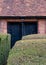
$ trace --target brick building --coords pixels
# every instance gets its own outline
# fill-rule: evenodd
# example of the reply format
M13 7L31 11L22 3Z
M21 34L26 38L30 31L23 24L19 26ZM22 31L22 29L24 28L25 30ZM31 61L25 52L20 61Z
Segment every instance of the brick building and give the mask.
M11 37L12 41L12 46L14 43L14 42L22 38L22 36L30 34L46 34L46 0L39 0L41 1L37 0L0 0L0 33L10 33L12 38Z

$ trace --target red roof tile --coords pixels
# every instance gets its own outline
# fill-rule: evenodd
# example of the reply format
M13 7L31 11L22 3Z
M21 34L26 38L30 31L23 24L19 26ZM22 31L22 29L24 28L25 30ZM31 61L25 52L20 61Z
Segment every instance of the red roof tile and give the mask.
M46 16L46 0L0 0L0 16Z

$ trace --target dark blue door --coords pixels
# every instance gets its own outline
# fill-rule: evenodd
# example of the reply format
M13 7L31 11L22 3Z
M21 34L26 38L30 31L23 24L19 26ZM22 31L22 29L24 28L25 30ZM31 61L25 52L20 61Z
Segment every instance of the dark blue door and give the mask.
M21 29L22 31L21 27L21 23L8 23L8 28L7 26L8 30L8 33L12 34L11 35L11 48L15 43L16 41L21 39L22 35L22 33Z
M33 23L29 22L17 22L19 23L15 22L16 23L12 22L11 23L9 22L7 26L8 30L7 28L9 34L10 32L11 35L11 48L15 43L15 42L21 39L22 37L23 36L31 34L37 34L37 21L36 23L32 22Z
M23 36L31 34L37 34L37 22L33 23L35 22L25 22L23 23L22 24L22 34Z

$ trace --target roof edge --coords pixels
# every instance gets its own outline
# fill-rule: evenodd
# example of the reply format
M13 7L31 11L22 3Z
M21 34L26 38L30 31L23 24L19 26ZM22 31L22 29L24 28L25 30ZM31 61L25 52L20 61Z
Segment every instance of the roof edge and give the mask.
M46 19L46 16L0 16L0 19Z

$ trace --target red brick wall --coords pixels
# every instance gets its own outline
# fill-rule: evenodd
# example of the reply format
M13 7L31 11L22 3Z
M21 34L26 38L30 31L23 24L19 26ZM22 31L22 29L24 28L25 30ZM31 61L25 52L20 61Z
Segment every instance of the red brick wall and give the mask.
M46 19L45 21L45 34L46 32Z
M0 20L0 33L7 33L7 22L4 20Z
M45 24L46 22L45 20L38 20L38 34L45 34L46 26Z
M46 20L38 20L38 34L45 34L46 32ZM0 33L7 33L7 21L5 20L0 20ZM34 21L34 23L35 23L35 22Z
M0 22L0 34L2 32L1 23L1 19Z

